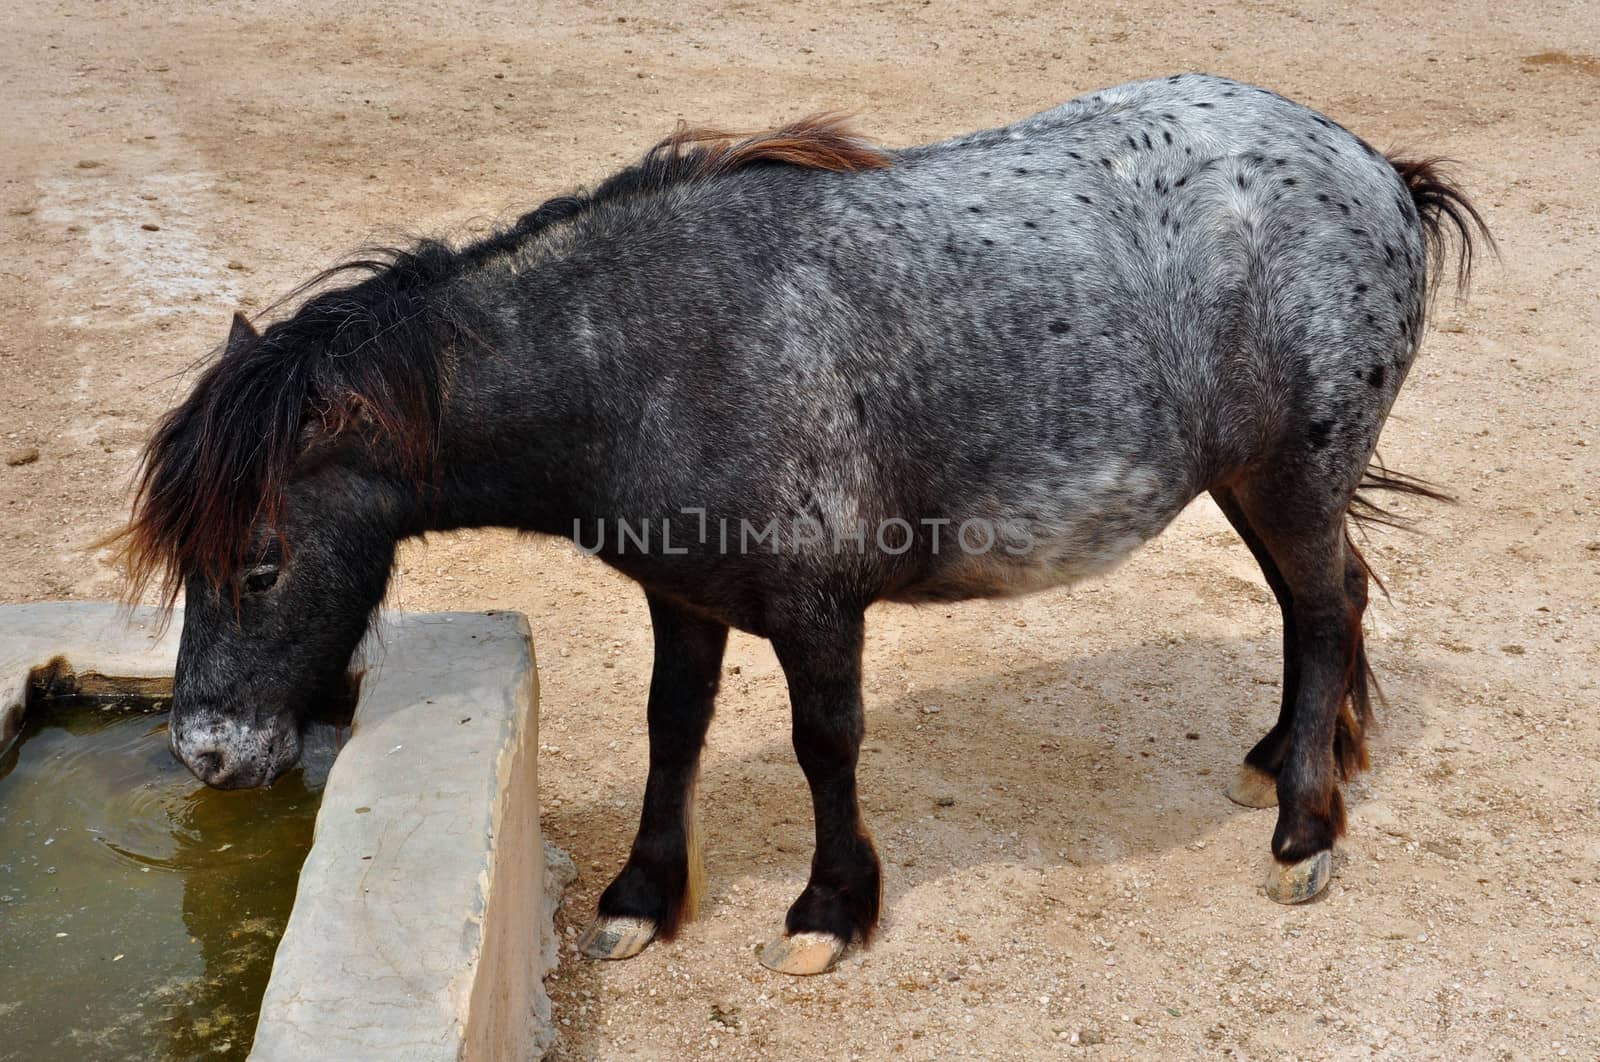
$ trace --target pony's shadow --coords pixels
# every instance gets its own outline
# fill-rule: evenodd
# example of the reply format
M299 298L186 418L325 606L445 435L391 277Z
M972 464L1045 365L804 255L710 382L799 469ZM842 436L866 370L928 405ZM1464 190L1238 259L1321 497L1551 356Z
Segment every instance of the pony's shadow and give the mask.
M893 925L896 906L913 890L978 865L1091 866L1155 855L1205 839L1236 815L1260 815L1262 858L1266 858L1274 814L1238 807L1222 793L1244 753L1277 719L1281 659L1276 636L1147 645L1061 659L1011 672L990 672L945 686L921 687L913 694L867 697L867 734L858 776L863 811L885 860L884 923ZM809 865L813 834L808 791L789 744L786 713L769 740L714 759L701 779L700 804L709 896L724 893L741 878L791 881L797 893ZM581 867L599 866L563 907L563 921L581 926L592 914L594 899L625 857L636 823L640 784L546 812L546 823L584 848L573 854ZM1422 721L1391 709L1375 739L1374 774L1382 775L1382 746L1406 744ZM580 988L592 988L599 975L581 965L574 974ZM757 931L775 930L784 915L781 908L767 915ZM1381 655L1401 664L1402 647L1386 644ZM581 770L580 750L572 750L571 762Z

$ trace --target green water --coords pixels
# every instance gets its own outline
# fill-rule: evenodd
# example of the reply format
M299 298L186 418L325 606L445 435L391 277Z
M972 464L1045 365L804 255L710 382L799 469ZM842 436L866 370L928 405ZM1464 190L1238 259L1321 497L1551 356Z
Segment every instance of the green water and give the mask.
M242 1059L248 1053L272 958L289 913L338 733L330 725L311 728L303 763L268 789L224 792L205 788L168 750L165 712L154 702L109 705L84 699L50 698L31 702L21 735L0 757L0 1058L32 1061L93 1059Z

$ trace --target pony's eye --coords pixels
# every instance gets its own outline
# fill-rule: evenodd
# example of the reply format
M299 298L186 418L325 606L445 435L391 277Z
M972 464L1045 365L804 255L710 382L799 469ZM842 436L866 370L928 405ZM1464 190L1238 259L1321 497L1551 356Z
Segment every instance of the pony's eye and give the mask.
M263 563L253 568L246 573L243 579L243 591L248 594L259 594L271 589L277 582L279 575L279 566L274 563Z

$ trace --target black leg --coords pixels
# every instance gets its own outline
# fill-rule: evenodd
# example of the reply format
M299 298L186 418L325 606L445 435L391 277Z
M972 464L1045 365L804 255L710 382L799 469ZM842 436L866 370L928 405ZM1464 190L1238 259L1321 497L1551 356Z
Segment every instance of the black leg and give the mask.
M598 916L579 943L585 953L596 958L627 958L639 952L655 936L670 940L682 922L693 917L701 881L700 852L694 829L694 790L700 754L713 709L728 627L692 616L657 595L647 594L655 638L655 655L648 705L650 763L639 829L627 863L599 899Z
M1287 751L1299 684L1299 653L1293 594L1267 547L1251 525L1242 507L1229 488L1217 488L1211 492L1213 498L1256 560L1279 605L1283 623L1282 640L1283 668L1279 717L1276 723L1245 756L1243 766L1227 788L1227 795L1236 802L1249 807L1270 807L1276 805L1275 779Z
M882 896L879 860L859 813L855 775L864 728L861 694L861 659L864 621L859 609L850 609L797 636L773 636L773 644L788 679L792 709L792 737L796 754L810 787L814 809L816 845L808 885L788 911L784 934L763 951L762 962L774 970L795 974L819 973L831 966L850 943L867 943L876 925Z
M1345 534L1343 509L1333 512L1306 503L1307 494L1278 492L1238 498L1240 507L1292 596L1295 628L1295 693L1287 719L1279 721L1286 734L1274 781L1279 812L1271 848L1278 865L1268 882L1268 894L1284 903L1309 899L1324 887L1331 872L1331 850L1345 823L1335 739L1344 731L1359 745L1365 700L1365 661L1360 620L1366 600L1366 574Z

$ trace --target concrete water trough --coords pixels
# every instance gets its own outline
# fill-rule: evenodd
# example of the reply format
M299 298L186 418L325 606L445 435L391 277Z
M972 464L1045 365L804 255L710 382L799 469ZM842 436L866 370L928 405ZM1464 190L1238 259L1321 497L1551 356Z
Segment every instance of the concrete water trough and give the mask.
M542 979L557 954L550 919L571 864L555 853L548 871L537 811L537 680L527 622L520 614L385 614L357 658L365 670L350 724L307 739L306 763L266 791L207 791L172 762L161 712L170 693L181 615L162 633L159 613L95 603L0 606L0 845L0 917L13 944L0 947L0 1008L11 1044L32 1058L77 1057L89 1049L138 1043L142 1057L358 1058L491 1059L537 1057L554 1038ZM126 795L145 822L143 835L128 833ZM252 894L275 875L283 880L281 900ZM79 746L95 734L103 747Z

